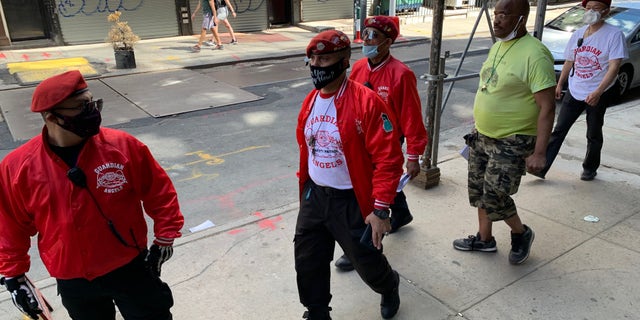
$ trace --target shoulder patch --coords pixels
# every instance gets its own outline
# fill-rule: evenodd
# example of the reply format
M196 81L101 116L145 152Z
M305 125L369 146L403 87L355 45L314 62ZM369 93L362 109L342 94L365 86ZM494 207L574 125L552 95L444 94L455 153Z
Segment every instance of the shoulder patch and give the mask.
M382 113L381 117L383 122L383 130L388 133L392 132L393 130L393 126L391 121L386 113Z

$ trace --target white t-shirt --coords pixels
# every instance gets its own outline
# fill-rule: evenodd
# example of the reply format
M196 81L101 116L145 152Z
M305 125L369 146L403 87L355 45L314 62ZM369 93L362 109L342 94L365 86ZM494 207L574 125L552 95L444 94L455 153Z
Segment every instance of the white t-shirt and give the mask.
M628 53L624 36L621 30L605 22L601 28L594 33L584 38L588 25L581 28L573 33L567 45L564 55L566 60L574 61L574 74L569 76L569 89L573 97L578 100L583 100L600 85L609 67L609 60L624 59L628 57ZM578 47L579 39L583 39L581 45ZM612 83L607 89L614 85Z
M331 187L337 189L349 189L353 188L346 162L337 125L337 119L336 110L334 102L335 95L324 99L319 93L315 99L312 111L305 125L305 139L309 147L308 164L310 177L317 185Z

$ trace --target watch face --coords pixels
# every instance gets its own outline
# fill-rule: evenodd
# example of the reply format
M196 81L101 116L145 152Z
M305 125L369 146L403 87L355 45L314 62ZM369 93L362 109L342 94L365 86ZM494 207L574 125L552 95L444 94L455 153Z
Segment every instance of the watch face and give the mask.
M389 218L389 212L385 210L375 209L374 212L374 214L378 217L382 219L386 219Z

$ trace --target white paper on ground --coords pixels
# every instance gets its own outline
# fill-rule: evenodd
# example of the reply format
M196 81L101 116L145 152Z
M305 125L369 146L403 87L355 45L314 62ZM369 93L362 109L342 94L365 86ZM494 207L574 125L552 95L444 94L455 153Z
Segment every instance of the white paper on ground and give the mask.
M206 220L206 221L196 226L189 228L189 231L193 233L207 229L215 226L215 225L212 221L208 220Z
M410 179L410 175L404 172L400 179L399 184L397 188L397 192L400 192L406 186Z

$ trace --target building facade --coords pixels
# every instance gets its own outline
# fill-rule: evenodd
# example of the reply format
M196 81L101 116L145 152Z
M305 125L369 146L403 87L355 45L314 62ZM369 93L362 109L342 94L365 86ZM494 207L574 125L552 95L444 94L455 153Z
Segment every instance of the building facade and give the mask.
M191 22L191 14L200 0L0 0L0 47L10 47L28 41L43 40L54 45L68 45L104 42L110 27L107 17L112 11L122 11L122 21L127 21L137 35L142 39L146 39L196 34L200 32L202 18L200 14ZM237 12L237 17L231 21L235 31L248 32L266 30L276 25L294 25L300 22L347 18L353 17L354 0L230 0ZM223 26L221 32L226 32Z

